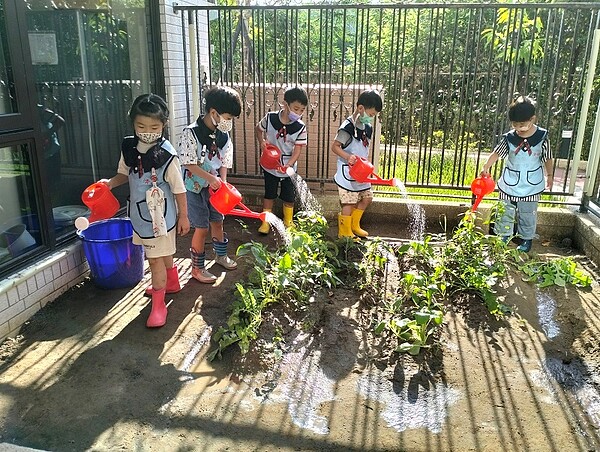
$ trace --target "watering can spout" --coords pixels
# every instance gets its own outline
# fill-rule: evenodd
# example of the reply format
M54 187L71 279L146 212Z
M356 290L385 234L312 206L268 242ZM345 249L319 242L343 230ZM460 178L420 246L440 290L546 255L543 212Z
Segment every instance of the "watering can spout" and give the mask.
M484 175L477 178L472 181L471 186L471 190L476 199L471 209L474 213L477 209L484 196L493 192L495 188L495 183L493 179L488 175Z
M374 167L365 157L358 157L355 163L350 166L349 173L352 178L358 182L363 183L371 183L377 185L381 185L396 186L394 179L382 179L381 177L374 173Z

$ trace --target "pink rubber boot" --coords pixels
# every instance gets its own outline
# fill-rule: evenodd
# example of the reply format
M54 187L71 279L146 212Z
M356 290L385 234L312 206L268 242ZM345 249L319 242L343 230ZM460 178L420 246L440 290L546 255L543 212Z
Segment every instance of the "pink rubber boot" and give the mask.
M166 322L167 314L167 310L165 302L166 289L156 290L152 289L152 305L151 312L147 320L146 326L149 328L153 328L162 327Z
M178 275L178 270L176 265L171 268L167 269L166 294L176 293L181 290L181 287ZM152 294L152 287L151 285L146 288L145 293L146 295L151 296Z

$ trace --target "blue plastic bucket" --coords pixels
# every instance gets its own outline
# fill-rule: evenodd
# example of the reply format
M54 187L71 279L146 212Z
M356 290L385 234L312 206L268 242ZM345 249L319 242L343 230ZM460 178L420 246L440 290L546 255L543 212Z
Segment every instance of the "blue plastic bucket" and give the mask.
M130 220L126 218L114 218L106 220L94 222L86 229L77 233L83 244L84 252L89 264L92 281L98 286L105 289L113 289L131 287L137 284L143 278L144 257L143 246L132 244L133 228Z

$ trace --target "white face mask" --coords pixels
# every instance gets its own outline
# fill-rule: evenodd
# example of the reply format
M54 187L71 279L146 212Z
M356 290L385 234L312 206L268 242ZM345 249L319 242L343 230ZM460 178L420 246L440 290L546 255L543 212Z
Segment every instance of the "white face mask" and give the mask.
M137 135L140 141L144 142L142 143L150 144L158 140L162 137L162 132L141 132L137 133Z
M223 118L223 117L219 116L220 120L216 125L216 126L220 131L225 133L229 132L232 128L233 123L233 119L229 119L229 120Z
M228 119L230 120L225 119L220 115L218 114L219 118L219 122L217 123L211 115L210 117L213 125L219 130L224 133L225 133L229 132L232 128L233 123L233 119Z

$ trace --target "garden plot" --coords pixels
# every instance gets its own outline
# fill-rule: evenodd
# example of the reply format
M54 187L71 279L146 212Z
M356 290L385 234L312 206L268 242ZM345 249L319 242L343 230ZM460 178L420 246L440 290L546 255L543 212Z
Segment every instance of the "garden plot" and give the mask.
M306 292L306 309L285 310L286 301L270 304L263 317L257 342L249 341L245 356L236 342L222 350L222 359L206 359L216 349L215 333L229 321L238 283L250 290L249 274L258 267L254 259L242 259L238 270L221 274L215 287L189 280L190 260L184 251L176 258L185 284L183 291L172 296L167 325L155 331L144 328L149 306L143 293L147 280L130 290L100 290L87 281L44 308L25 325L20 336L2 343L0 385L1 441L42 449L53 450L239 450L587 450L599 448L598 346L600 301L597 288L578 288L572 285L543 287L523 280L524 273L511 270L495 284L498 306L511 308L512 314L495 316L476 293L467 291L442 302L443 320L415 355L393 351L405 341L390 331L390 318L380 302L393 300L400 292L400 276L407 272L405 254L396 253L399 263L362 273L359 267L347 264L338 281L312 295L306 285L297 289ZM545 259L571 256L581 270L597 279L586 260L567 249L535 243L534 253ZM226 226L232 246L264 239L240 222L228 219ZM345 263L361 261L364 253L352 248L342 248ZM394 238L394 228L370 227L371 235ZM362 288L353 285L361 274L376 278ZM180 250L189 248L189 236L179 241ZM429 312L428 322L436 325L437 313ZM272 236L267 240L268 250L276 249ZM396 252L407 242L396 240ZM376 289L385 289L377 299Z

